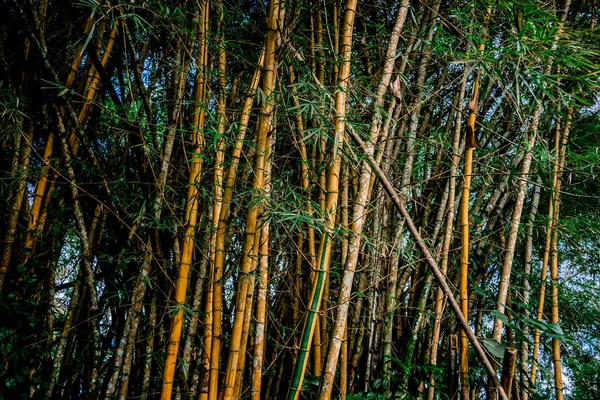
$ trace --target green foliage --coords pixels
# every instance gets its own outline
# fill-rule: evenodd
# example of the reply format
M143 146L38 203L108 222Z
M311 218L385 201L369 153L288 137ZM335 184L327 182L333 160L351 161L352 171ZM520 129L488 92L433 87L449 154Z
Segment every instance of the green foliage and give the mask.
M80 0L71 3L51 1L41 28L33 24L44 2L4 2L0 7L3 22L0 49L0 232L0 252L8 241L6 226L18 183L26 183L3 297L0 301L0 351L2 360L0 398L44 397L75 288L81 289L72 327L66 332L67 355L56 380L55 398L103 398L125 330L132 317L131 304L145 254L150 254L150 272L141 282L144 291L127 396L142 397L159 391L170 316L183 309L186 323L202 317L211 268L216 150L222 145L225 170L231 165L231 150L239 133L239 115L266 32L265 4L257 1L210 2L208 91L202 153L193 156L192 123L198 51L198 2L150 1L141 2ZM407 194L407 206L426 242L438 258L447 216L445 193L454 154L462 157L462 147L452 148L455 127L463 128L476 76L481 86L470 216L472 241L469 278L475 301L469 320L486 338L495 317L514 332L513 345L531 344L533 330L542 331L539 383L531 399L552 397L551 339L561 339L568 397L594 399L600 366L600 305L596 299L600 289L600 174L598 97L599 31L588 29L594 16L589 1L573 3L564 25L559 5L539 0L485 2L443 1L437 14L431 14L435 3L410 1L391 80L397 87L385 94L383 106L373 107L398 2L360 1L354 34L345 119L347 128L368 140L373 115L389 134L376 151L397 191ZM315 267L308 264L307 228L315 230L317 243L325 231L322 176L327 173L333 153L343 155L349 186L349 204L340 204L337 224L328 239L333 242L327 309L320 310L322 329L333 326L343 272L342 241L354 233L339 223L344 212L352 223L358 178L366 156L346 137L334 136L336 84L340 59L334 48L340 23L333 19L333 2L285 2L286 19L279 28L276 103L270 135L274 140L270 193L254 193L252 184L258 111L267 99L261 88L255 96L226 227L226 258L223 285L223 343L228 345L248 208L261 204L261 224L270 223L266 376L281 379L264 398L280 398L287 387ZM442 317L442 338L437 367L425 363L433 314L433 298L425 301L426 328L410 339L426 267L419 250L406 231L403 220L391 209L377 181L368 203L351 302L351 337L363 328L363 349L350 399L384 399L390 388L407 399L422 397L433 376L438 399L451 398L455 385L448 337L456 332L456 324L448 309ZM48 199L47 221L33 249L23 249L35 187L41 176L42 157L50 132L58 133L54 105L60 110L67 133L78 146L71 159L86 228L97 227L91 242L93 281L98 293L99 315L89 315L89 294L81 268L83 248L75 221L73 196L58 135L48 164L54 191ZM511 276L511 318L495 311L498 281L521 167L519 160L539 100L541 105L532 170L527 178L527 208L538 176L542 179L541 202L533 224L533 273L524 277L523 253L527 218L522 218ZM559 224L559 324L548 323L549 296L542 321L536 319L540 269L554 168L553 131L559 118L563 126L571 105L573 117L564 173ZM198 312L192 312L192 292L185 304L172 305L189 181L188 167L194 156L202 160L202 173L197 182L199 223L189 281L201 289ZM91 74L89 51L105 52L106 36L116 26L117 37L95 99L85 100ZM380 344L380 330L388 320L394 324L389 372L383 373ZM201 374L202 334L209 328L200 323L200 331L189 339L194 353L187 375ZM396 309L382 317L393 261L399 269ZM448 279L454 282L459 260L459 226L452 220L454 238L450 245ZM83 45L83 57L71 88L62 85L78 45ZM165 186L158 185L168 136L175 135ZM226 89L226 130L219 134L216 95ZM219 87L216 59L218 46L226 50L226 88ZM471 384L484 388L487 377L471 352ZM500 362L508 343L482 339L485 349ZM320 378L308 375L302 387L307 397L317 394ZM27 175L15 168L22 150L32 148ZM88 393L92 368L98 367L100 383L93 393ZM412 119L417 125L412 148L407 148L407 127ZM309 187L305 191L300 183L301 166L309 167ZM424 55L429 57L422 86L416 84ZM369 382L364 382L367 352L374 359ZM466 86L461 116L456 101L463 82ZM101 346L92 355L90 338L98 332ZM84 101L90 105L90 114L75 122ZM192 385L178 377L181 398ZM526 281L532 289L527 303L521 298ZM412 162L408 183L402 181L408 159ZM299 143L307 147L306 159L300 158ZM148 387L141 391L146 370L150 375ZM44 38L46 56L35 40ZM463 179L459 171L456 188L459 194ZM304 130L298 130L297 115L303 118ZM324 30L315 32L319 15ZM288 83L292 64L296 80ZM89 16L92 27L83 31ZM34 140L27 144L29 128ZM93 215L101 204L101 217ZM433 28L433 40L425 36Z
M377 393L371 392L367 392L369 393L350 394L345 397L349 400L384 400L387 398L385 395Z

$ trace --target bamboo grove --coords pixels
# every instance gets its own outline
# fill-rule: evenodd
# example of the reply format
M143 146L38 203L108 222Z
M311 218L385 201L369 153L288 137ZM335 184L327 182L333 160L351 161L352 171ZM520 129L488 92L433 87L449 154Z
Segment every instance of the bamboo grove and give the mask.
M599 18L596 0L517 1L407 0L136 1L4 0L1 5L0 86L0 397L7 399L428 399L594 399L600 392L600 213Z

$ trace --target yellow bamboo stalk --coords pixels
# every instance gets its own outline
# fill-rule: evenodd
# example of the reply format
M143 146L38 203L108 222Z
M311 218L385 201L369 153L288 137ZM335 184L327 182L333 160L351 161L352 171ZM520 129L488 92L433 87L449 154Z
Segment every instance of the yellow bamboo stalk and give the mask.
M252 377L250 393L252 400L260 400L262 380L262 369L264 357L266 337L266 325L268 274L269 248L269 222L267 218L262 224L259 247L259 275L257 293L256 326L255 332L254 355L252 366ZM265 186L266 196L269 196L270 190L270 184L271 164L270 160L272 144L267 149L267 163L265 167Z
M456 176L456 172L458 168L459 160L458 150L460 143L461 126L463 107L462 103L464 99L466 86L466 80L464 80L460 87L457 102L457 114L455 128L455 133L453 141L451 164L449 176L449 192L447 208L446 227L443 240L442 249L442 253L441 272L446 276L448 266L450 246L452 239L452 234L454 226L455 206ZM432 334L430 359L429 362L433 365L437 365L437 357L441 327L441 319L445 303L444 295L440 286L436 292L435 301L435 308L436 320L435 320ZM435 381L432 373L428 393L428 400L434 400L435 392Z
M260 80L262 68L264 61L264 49L260 54L241 113L238 135L232 152L231 163L228 172L220 211L219 222L214 241L215 250L211 252L211 262L215 265L217 261L214 253L224 252L226 239L227 225L230 204L232 200L239 162L243 146L243 142L246 134L254 97ZM205 313L204 322L205 328L203 340L204 351L202 357L202 367L204 372L200 386L200 394L199 399L204 400L208 399L210 360L212 351L213 303L214 298L213 289L213 283L214 279L210 279L209 286L205 303ZM224 259L219 259L219 261L224 261Z
M313 54L312 70L313 74L319 84L324 85L325 73L324 60L322 56L322 48L323 32L322 19L318 3L315 3L316 8L311 14L311 29L312 41L315 45L310 49ZM320 313L315 316L315 331L312 339L313 363L312 368L314 377L320 377L321 375L323 360L323 349L322 336L325 337L326 326L323 322L325 316ZM322 168L319 178L319 204L321 209L324 210L326 206L327 168ZM311 260L311 280L314 280L316 267L316 242L313 229L309 227L309 256ZM322 165L326 162L327 152L327 144L326 135L323 130L315 144L315 150L318 150L319 164ZM326 273L322 299L326 308L328 293L328 283L329 277ZM337 78L337 73L336 69L337 63L333 63L334 71L334 77ZM334 20L334 26L338 26L338 19L334 16ZM334 15L338 3L337 0L334 4ZM338 54L338 47L333 50ZM340 29L335 29L336 32ZM315 255L313 259L312 254Z
M314 377L321 377L325 353L329 341L328 334L328 317L327 313L329 297L329 274L326 274L325 279L324 291L322 298L322 307L323 311L318 315L314 341L315 348L314 357ZM316 76L320 84L324 84L325 78L325 60L323 48L323 37L324 30L322 18L324 3L315 2L314 13L314 17L313 32L315 39L315 46L314 50L316 58ZM312 247L313 252L310 256L316 253L314 238L314 231L313 234L313 241L308 245ZM324 155L326 147L325 137L323 132L322 150Z
M254 296L254 288L256 280L256 272L260 255L258 253L254 260L252 260L252 265L251 269L253 272L250 276L246 296L243 320L239 353L233 388L232 397L237 400L242 389L243 374L245 367L246 353L249 337L250 325L252 318L252 308ZM260 231L255 233L254 240L255 238L254 246L258 251L260 253L262 232L262 224L269 222L261 217L260 215L257 221L257 226ZM265 169L269 168L265 165Z
M459 214L461 231L461 259L459 289L461 310L465 319L468 320L468 278L469 256L469 202L472 173L472 169L473 155L477 145L475 137L475 126L479 105L479 76L476 74L470 101L468 105L470 112L469 117L467 122L465 159L463 172L464 178ZM469 399L468 372L468 348L469 342L465 331L461 328L460 337L460 361L459 368L460 386L463 399ZM486 28L492 11L488 7L485 24ZM485 42L482 41L479 47L479 52L482 53L485 49Z
M472 168L473 154L476 147L474 132L475 122L477 114L473 109L469 116L467 127L467 149L466 147L463 175L464 173L464 180L459 214L461 231L461 259L459 289L461 311L464 317L468 320L468 276L469 254L469 198L472 174ZM459 371L462 399L468 399L469 388L468 387L468 339L466 333L461 328L460 339L460 366ZM478 90L478 81L475 82L474 93Z
M554 293L556 285L556 280L558 276L558 255L554 248L557 233L555 228L558 221L559 206L560 202L559 195L560 189L562 185L561 175L569 132L572 110L570 109L561 140L561 129L558 123L555 131L555 142L554 149L556 157L553 170L552 192L549 201L548 216L549 216L546 229L546 240L542 260L541 275L540 279L541 283L538 301L537 315L536 318L538 322L542 322L545 299L547 271L550 259L551 278L553 285L551 289L552 307L552 323L558 323L558 304L557 293ZM553 339L552 343L553 353L553 362L555 366L555 384L557 399L562 395L562 373L556 373L561 370L560 355L560 344ZM534 335L534 344L532 355L531 375L529 381L529 385L532 389L536 381L537 371L537 360L539 355L540 337L540 330L536 328ZM524 400L529 399L529 393L525 392Z
M562 188L562 174L564 167L565 154L569 133L571 120L573 111L571 106L568 113L561 141L557 146L559 150L557 164L557 183L553 198L554 202L553 227L551 249L551 279L552 283L551 290L551 320L552 324L559 324L558 281L558 231L557 226L559 221L560 205L560 192ZM552 356L554 369L555 389L556 400L564 400L560 344L560 338L552 338Z
M93 101L100 87L101 79L100 72L95 69L89 85L86 90L85 100L78 115L78 121L83 124L86 119L93 104ZM101 61L102 66L106 66L112 51L116 39L117 25L115 22L110 32L109 37ZM76 137L75 133L72 133L69 138L69 144L73 145Z
M202 167L202 155L204 144L204 138L203 134L205 113L204 106L206 95L206 84L207 46L206 37L208 6L207 2L203 2L199 11L204 22L199 24L199 34L197 66L198 70L196 78L194 98L195 102L193 115L192 154L189 165L188 191L184 219L185 227L175 292L176 311L171 323L163 373L163 382L161 394L161 400L170 400L171 396L179 346L183 324L183 311L193 255L198 212L199 194L198 186Z
M543 312L545 299L548 259L552 242L552 238L555 227L554 225L558 217L557 210L554 208L560 203L557 199L555 203L554 196L558 196L558 189L560 182L559 170L561 162L564 162L564 152L567 146L560 147L560 130L557 126L555 133L555 153L557 158L554 165L553 176L553 187L556 191L551 196L549 201L548 222L546 232L546 240L544 249L542 267L540 280L541 284L538 302L537 321L541 321L543 317ZM539 354L540 332L536 327L534 334L534 347L532 353L532 362L529 386L533 388L536 380L537 370L537 359ZM562 31L562 27L569 11L571 0L565 0L563 5L557 32L552 48L554 50L557 46L558 36ZM557 362L558 369L560 370L560 347L559 342L556 348L553 340L553 362ZM562 395L562 374L555 376L555 386L557 397ZM572 113L572 109L569 108L567 123L565 133L564 144L566 145ZM545 67L545 73L550 73L551 63ZM528 400L529 396L528 392L524 391L523 400ZM554 357L554 350L557 350L558 357ZM556 317L558 320L558 313ZM555 368L555 375L557 372Z
M265 188L265 166L267 162L267 150L269 143L268 135L271 127L271 120L274 108L273 92L275 88L277 61L275 52L277 43L280 1L272 1L269 6L269 12L267 20L267 26L268 30L265 45L265 56L262 80L263 82L262 89L266 99L261 108L257 129L256 146L256 152L253 169L253 198L252 205L248 212L246 222L245 239L236 295L235 317L233 323L232 334L225 378L225 387L224 400L232 399L235 388L235 379L242 339L243 324L246 311L246 297L251 285L251 275L259 249L255 246L256 236L260 234L260 228L257 223L259 215L261 199ZM216 257L223 257L225 252L218 252Z
M221 349L222 313L222 294L223 288L222 283L223 269L225 254L221 249L217 232L223 203L223 177L224 171L223 164L225 157L225 142L223 136L225 131L226 105L226 53L222 37L218 49L218 83L219 89L217 97L217 133L218 137L214 167L213 184L214 201L213 208L213 215L211 243L212 278L211 282L213 293L212 311L213 315L211 352L210 357L210 378L208 399L216 400L218 395L219 365ZM221 28L224 15L223 3L219 1L219 30Z

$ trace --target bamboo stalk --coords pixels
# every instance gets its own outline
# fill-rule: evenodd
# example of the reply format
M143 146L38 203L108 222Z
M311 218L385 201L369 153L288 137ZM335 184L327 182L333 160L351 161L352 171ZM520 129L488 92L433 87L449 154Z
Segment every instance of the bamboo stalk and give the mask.
M265 187L265 167L268 162L267 157L268 148L270 144L268 135L271 128L271 120L274 109L274 91L275 87L277 62L275 54L278 34L279 14L280 3L275 1L270 4L267 22L268 30L265 45L265 56L262 79L263 83L262 88L266 100L263 104L258 122L256 142L256 151L253 169L253 196L254 200L247 216L243 253L237 287L235 313L225 379L225 387L224 400L230 400L239 388L234 388L238 361L240 354L244 322L246 314L252 308L246 309L246 296L252 289L253 278L249 275L253 272L259 249L257 245L259 241L255 239L260 235L260 228L257 224L260 210L260 205Z
M503 366L501 378L501 382L504 390L509 396L514 383L516 379L517 352L516 348L510 347L506 349L503 360Z
M206 31L208 16L208 2L201 4L200 17L203 22L199 24L199 43L198 68L194 98L196 102L191 143L192 147L192 155L189 165L188 190L184 217L185 229L178 271L178 276L175 288L175 300L176 306L175 313L172 319L163 372L163 382L161 392L161 400L170 400L173 388L173 384L184 317L183 309L185 302L190 270L193 256L198 213L199 193L199 183L202 167L202 160L201 156L204 149L204 104L206 97L206 78L207 54Z
M468 320L468 281L469 259L469 202L472 174L473 154L477 146L475 134L477 114L480 106L479 102L480 90L479 74L475 74L473 88L468 107L470 111L465 139L465 157L463 173L464 179L459 214L461 230L461 259L459 291L460 295L461 309L464 318ZM469 398L468 371L468 339L465 331L461 329L460 338L460 368L459 372L460 380L460 388L463 400ZM491 9L487 8L485 24L486 30L491 14ZM479 47L479 53L483 53L485 49L485 42L482 41ZM487 31L483 36L487 36Z
M442 256L441 269L442 274L446 275L448 266L450 247L454 225L455 208L456 176L458 168L459 158L458 150L461 138L461 128L463 105L466 87L466 80L463 80L460 86L457 98L457 108L450 169L449 174L449 184L448 188L449 192L447 208L446 225L441 252ZM437 365L437 355L439 347L439 341L441 330L441 320L445 303L444 293L441 287L438 287L435 297L434 304L436 318L434 324L432 336L429 362L433 365ZM433 400L435 395L435 380L433 374L430 378L430 386L428 390L428 400Z
M361 245L363 225L366 219L365 207L370 197L370 183L372 178L370 169L365 165L361 170L360 174L358 191L354 200L353 215L353 221L350 228L352 235L349 242L348 255L344 267L344 272L339 297L339 306L332 336L332 342L328 352L326 365L318 398L324 400L331 397L338 358L342 343L344 342L351 291ZM376 144L380 133L380 125L381 117L379 107L383 107L383 97L390 83L395 55L401 32L405 23L408 10L408 1L404 0L399 9L392 35L389 41L385 62L384 71L378 87L370 131L371 140ZM375 149L372 147L368 149L370 155L375 154Z
M261 225L259 255L259 260L258 264L259 270L259 275L257 293L256 324L252 366L252 377L250 391L251 400L260 400L263 374L263 365L267 334L266 328L267 320L267 298L269 274L268 268L269 262L269 232L270 224L268 218ZM271 169L271 154L274 141L272 139L272 143L268 146L266 155L267 161L265 168L265 195L269 196L270 191Z
M531 264L533 252L533 236L534 222L537 215L540 197L541 187L542 182L541 177L538 176L534 190L530 211L527 224L527 229L524 253L523 268L523 284L522 303L525 310L530 302L530 285L529 280L531 277ZM520 378L522 386L519 395L520 398L525 399L528 397L529 380L526 373L528 365L527 364L529 356L529 342L522 340L520 346ZM526 324L522 332L524 336L529 336L529 330Z
M339 192L339 178L341 163L340 145L344 139L346 102L346 92L350 70L350 59L353 27L357 4L357 0L348 0L346 4L346 11L342 27L341 54L342 60L339 71L338 84L339 88L335 96L335 141L332 151L330 164L327 179L327 191L325 211L325 228L321 238L314 279L301 341L287 398L291 400L297 399L300 394L308 360L308 354L314 333L322 296L325 277L329 269L333 236Z
M558 257L558 231L557 226L559 222L560 204L560 192L562 188L562 175L564 168L566 147L568 140L573 110L571 106L568 111L567 117L560 142L556 144L558 150L556 190L552 196L554 201L553 226L551 245L551 280L552 284L551 289L551 320L552 324L559 324L559 304L558 300L559 296L558 271L559 266ZM564 400L560 343L560 338L552 338L552 358L554 369L554 381L556 400Z
M99 357L100 334L94 321L98 315L98 299L94 276L95 276L92 266L92 253L89 238L79 197L79 189L74 170L72 166L72 156L67 142L66 133L59 110L55 107L58 128L60 133L60 139L64 163L67 170L67 174L69 181L71 195L73 202L74 213L78 235L81 245L82 250L83 280L89 292L90 310L89 310L92 320L92 353L95 357ZM98 367L93 359L92 361L92 369L90 375L89 391L93 392L98 378Z
M34 130L33 124L30 124L28 133L26 138L26 142L18 152L19 154L18 173L20 176L15 192L14 197L9 209L9 215L6 227L6 236L4 242L4 246L0 258L0 300L2 297L5 278L9 268L13 247L17 234L17 224L19 219L21 207L26 193L26 186L27 182L26 177L29 169L30 161L31 146Z

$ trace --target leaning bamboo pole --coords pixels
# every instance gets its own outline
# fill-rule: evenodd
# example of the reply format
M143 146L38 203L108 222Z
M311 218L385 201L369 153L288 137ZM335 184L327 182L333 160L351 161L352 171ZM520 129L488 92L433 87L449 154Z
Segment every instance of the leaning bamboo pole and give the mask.
M352 42L352 37L357 0L347 0L344 21L341 28L341 59L338 80L338 90L335 96L335 121L334 146L332 147L331 160L327 177L327 188L326 204L324 209L325 215L325 227L321 238L311 293L308 305L308 310L303 330L288 394L288 400L296 400L300 394L308 360L308 355L316 325L316 320L320 307L325 277L329 270L333 237L339 193L339 178L341 163L340 145L344 139L346 104L346 92L350 71L350 61Z
M446 278L442 273L429 248L422 237L405 207L398 194L374 158L366 153L365 149L365 145L360 137L349 129L348 133L352 138L360 147L366 159L370 164L396 208L405 220L408 229L417 243L419 248L425 257L426 261L439 285L442 289L447 297L452 310L454 313L458 323L466 333L467 337L480 359L494 386L503 400L509 400L502 387L495 370L478 339L470 328L466 319L462 313L461 307L454 297L448 283Z
M191 144L192 148L192 154L189 164L188 190L184 217L185 229L178 272L178 276L175 288L175 302L177 308L173 317L171 323L163 373L163 381L161 393L161 400L170 400L172 392L180 339L183 326L183 311L194 249L199 198L199 182L201 174L202 164L201 156L204 149L204 123L205 113L204 106L206 95L207 43L206 41L208 6L208 2L203 2L200 10L201 20L199 27L199 38L198 69L195 88L194 99L196 103L193 118L193 128Z

